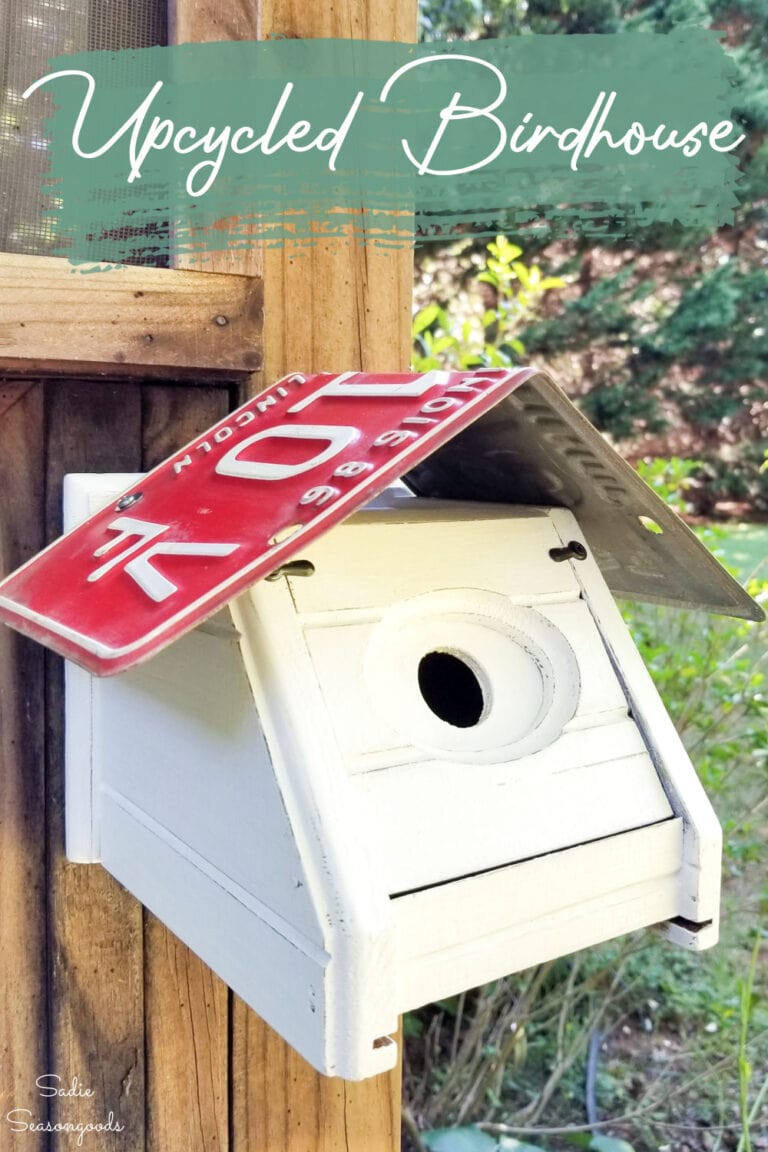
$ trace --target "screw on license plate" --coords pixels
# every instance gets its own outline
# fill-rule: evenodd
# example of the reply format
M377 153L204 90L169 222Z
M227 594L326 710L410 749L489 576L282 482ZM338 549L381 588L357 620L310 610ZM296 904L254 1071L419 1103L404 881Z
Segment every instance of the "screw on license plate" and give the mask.
M140 491L134 493L128 494L120 498L116 505L116 511L123 511L131 507L140 500L141 500L144 494Z

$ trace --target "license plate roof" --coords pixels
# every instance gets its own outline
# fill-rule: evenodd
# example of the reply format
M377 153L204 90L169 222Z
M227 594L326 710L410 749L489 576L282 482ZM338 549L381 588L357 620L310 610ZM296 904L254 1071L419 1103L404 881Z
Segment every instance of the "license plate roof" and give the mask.
M149 473L118 500L52 544L0 584L0 618L98 675L117 673L153 655L259 579L271 573L313 539L333 527L479 417L535 373L532 368L468 373L437 371L425 374L293 374L255 397Z

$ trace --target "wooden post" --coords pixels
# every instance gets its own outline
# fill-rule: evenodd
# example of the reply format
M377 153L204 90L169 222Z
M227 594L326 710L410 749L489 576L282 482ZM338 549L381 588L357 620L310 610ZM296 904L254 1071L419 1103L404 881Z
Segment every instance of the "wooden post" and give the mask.
M383 250L349 239L329 239L307 250L287 245L264 252L264 384L268 385L287 371L363 369L402 371L409 367L412 284L411 253L407 250ZM393 1152L400 1147L400 1069L357 1085L319 1077L251 1012L238 1001L234 1017L235 1096L233 1152ZM411 0L383 4L378 0L345 0L335 5L308 4L299 0L263 0L259 33L299 37L350 37L387 40L415 40L416 4Z
M212 264L217 271L262 275L264 295L263 333L264 369L254 379L254 388L266 387L289 370L407 370L410 358L410 323L412 288L412 256L408 248L393 251L366 245L355 239L335 238L309 248L287 245L262 251L225 253ZM320 1077L242 1002L236 999L233 1007L231 1152L396 1152L400 1147L400 1070L359 1084ZM292 38L347 38L410 41L416 40L417 0L340 0L335 4L308 3L304 0L250 0L221 7L210 0L175 0L174 39L178 42L262 38L275 34Z

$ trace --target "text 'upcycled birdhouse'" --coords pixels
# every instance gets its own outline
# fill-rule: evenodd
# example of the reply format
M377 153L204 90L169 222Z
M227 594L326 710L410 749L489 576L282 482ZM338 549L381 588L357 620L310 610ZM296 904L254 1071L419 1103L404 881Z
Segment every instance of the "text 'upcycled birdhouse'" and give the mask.
M100 861L319 1071L357 1080L394 1066L398 1017L403 1011L637 928L661 922L672 941L703 948L717 939L721 830L616 607L615 595L759 619L763 613L543 374L527 369L471 373L292 375L253 399L146 476L70 476L65 490L69 533L0 585L0 618L74 660L67 668L67 851L72 860Z

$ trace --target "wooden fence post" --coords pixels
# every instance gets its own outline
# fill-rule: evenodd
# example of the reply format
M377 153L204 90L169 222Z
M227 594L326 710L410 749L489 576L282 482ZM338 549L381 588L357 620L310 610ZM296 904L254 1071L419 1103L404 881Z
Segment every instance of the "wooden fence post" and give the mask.
M326 239L309 249L287 245L260 252L232 252L214 263L216 270L250 274L262 272L264 285L264 368L255 386L269 385L286 371L407 370L410 357L410 321L412 290L412 256L409 249L380 249L351 238ZM396 1152L400 1147L400 1070L357 1084L320 1077L238 999L233 1007L232 1066L232 1152ZM222 7L210 0L176 0L175 39L182 42L280 36L415 41L417 0L337 0L336 4L297 0L247 0Z

